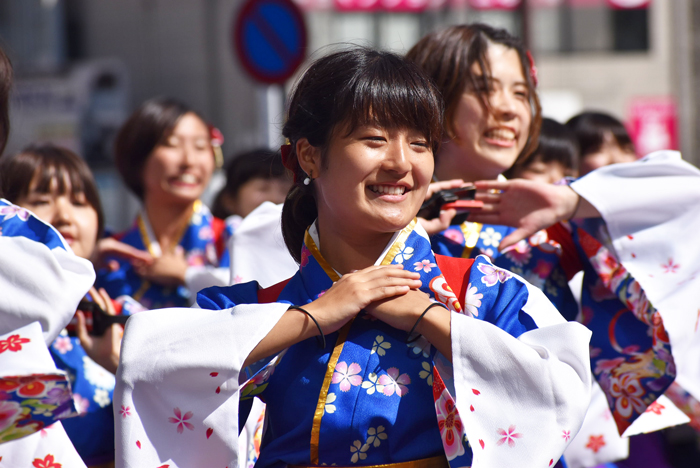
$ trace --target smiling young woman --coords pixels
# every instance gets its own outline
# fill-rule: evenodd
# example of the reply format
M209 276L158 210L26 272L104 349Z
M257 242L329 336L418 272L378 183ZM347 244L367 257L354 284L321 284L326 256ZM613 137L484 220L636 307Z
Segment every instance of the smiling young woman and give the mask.
M210 180L216 165L212 133L202 117L184 104L170 99L159 98L147 101L124 123L115 140L115 163L126 185L142 201L143 207L132 228L115 236L119 241L151 254L148 262L117 259L119 266L116 270L98 270L98 284L114 296L129 294L149 308L189 305L193 300L187 286L192 274L203 268L222 269L227 277L228 258L225 251L225 229L223 221L213 217L208 209L199 200Z
M456 260L433 255L427 234L414 219L426 194L442 130L442 107L437 90L416 66L393 54L360 48L332 53L313 62L293 91L283 132L290 142L283 149L284 164L294 173L295 182L285 202L282 223L287 248L300 264L294 277L263 290L255 282L201 291L197 300L202 310L169 309L134 315L127 326L123 348L118 399L131 413L117 422L120 463L157 465L173 458L182 466L232 466L238 464L236 420L244 420L252 397L259 396L267 403L264 434L256 466L372 466L430 468L454 466L545 466L558 458L566 444L561 431L575 433L586 411L590 374L587 354L588 332L578 324L566 324L539 290L485 260Z
M588 419L592 422L572 444L585 454L588 437L607 431L609 447L626 447L626 439L615 437L644 415L646 407L664 396L678 375L697 390L697 367L676 365L699 352L671 353L688 345L690 340L681 333L696 325L697 307L689 305L683 314L684 326L680 326L679 309L675 304L664 311L674 317L664 323L658 309L662 297L671 297L680 304L676 290L659 293L659 283L651 278L665 277L663 272L678 269L673 259L683 257L676 242L664 242L662 236L648 237L654 227L660 233L671 219L677 227L690 225L674 216L692 212L692 203L676 203L682 193L686 200L697 200L697 170L677 161L679 155L661 154L645 162L601 168L568 186L544 184L521 180L505 181L500 172L526 159L537 146L541 117L536 91L536 68L522 42L505 31L481 24L456 25L427 35L410 50L407 56L429 74L446 100L445 129L446 141L436 156L436 177L476 183L484 210L471 212L467 221L435 233L431 238L434 252L455 257L489 256L495 265L518 273L541 289L567 320L581 320L593 333L591 343L591 363L600 384L593 399L601 405L591 410L592 415L609 412L608 417ZM640 405L630 407L611 382L633 378ZM620 315L630 320L624 324L626 345L620 348L613 331ZM577 290L581 304L575 300L567 281L582 270L584 286ZM658 193L671 193L676 213L661 200ZM664 214L664 222L652 222L649 213L654 210ZM695 277L688 268L686 276L676 284L690 284ZM661 363L650 376L646 362ZM606 142L599 136L595 151ZM692 408L687 399L678 407ZM668 184L668 190L648 190ZM635 263L628 271L624 265L630 260ZM600 217L602 212L609 214L605 223ZM679 175L667 179L659 174ZM644 252L652 253L640 262ZM645 273L632 275L632 270ZM611 459L598 459L599 464Z

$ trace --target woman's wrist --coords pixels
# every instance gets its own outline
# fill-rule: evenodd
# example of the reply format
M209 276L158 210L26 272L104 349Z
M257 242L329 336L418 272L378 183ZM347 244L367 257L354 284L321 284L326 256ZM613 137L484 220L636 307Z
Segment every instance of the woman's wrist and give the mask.
M558 199L558 211L556 215L557 221L565 221L574 218L575 216L581 201L581 197L572 189L568 186L556 187L561 191L561 195Z
M451 311L446 308L442 307L432 307L417 324L415 331L427 339L440 353L451 361L452 357L451 334Z

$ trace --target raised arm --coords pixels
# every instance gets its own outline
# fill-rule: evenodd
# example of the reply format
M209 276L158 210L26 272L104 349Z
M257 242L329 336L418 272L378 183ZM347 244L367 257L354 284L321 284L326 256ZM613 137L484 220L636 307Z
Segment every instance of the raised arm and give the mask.
M561 221L573 218L590 218L600 216L598 210L588 201L568 186L561 186L521 179L516 179L509 181L480 181L475 183L478 189L477 199L484 202L484 208L469 215L469 221L487 224L505 225L518 228L500 242L499 246L501 250L529 237L538 231L544 229Z

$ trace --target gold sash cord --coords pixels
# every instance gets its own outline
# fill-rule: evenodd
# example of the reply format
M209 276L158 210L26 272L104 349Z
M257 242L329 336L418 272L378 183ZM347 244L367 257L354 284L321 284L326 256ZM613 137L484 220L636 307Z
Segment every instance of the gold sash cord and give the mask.
M334 466L333 468L450 468L448 461L444 455L434 457L406 462L388 464L374 465L356 465L345 467L338 467ZM318 465L288 465L288 468L314 468Z

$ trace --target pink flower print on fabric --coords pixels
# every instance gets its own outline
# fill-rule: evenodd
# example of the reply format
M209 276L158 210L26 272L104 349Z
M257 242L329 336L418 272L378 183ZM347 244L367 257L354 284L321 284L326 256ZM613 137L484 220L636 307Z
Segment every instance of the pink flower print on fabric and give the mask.
M362 377L358 375L361 371L361 367L356 363L351 363L349 367L344 361L337 364L332 378L332 383L339 384L340 391L346 392L353 386L359 386L362 382Z
M182 434L185 427L189 430L194 430L194 425L186 421L191 418L192 418L193 414L191 411L189 411L183 415L178 407L174 408L174 413L175 417L169 417L168 420L169 422L177 425L177 433Z
M88 411L90 404L90 400L81 396L80 394L74 393L73 398L76 409L79 414L84 414Z
M465 310L468 315L475 317L479 317L479 308L481 305L481 299L483 299L483 294L478 292L478 288L469 283L468 286L465 299Z
M521 240L513 246L508 248L504 252L505 256L515 264L522 267L526 263L529 261L532 255L531 248L527 241Z
M672 258L669 258L668 262L667 263L662 265L662 267L664 271L664 273L677 273L677 272L680 267L680 265L674 262Z
M448 229L443 231L442 235L446 238L454 242L459 245L464 245L465 239L463 234L460 229L455 228L453 229Z
M452 398L446 389L441 393L439 398L435 401L438 425L440 432L446 457L450 461L465 453L464 446L462 443L463 425L455 404Z
M381 391L385 396L392 396L395 392L399 397L406 395L410 390L405 386L411 383L410 375L409 377L407 373L401 374L397 368L393 367L387 370L387 374L382 374L378 380L378 384L383 387Z
M485 275L480 280L488 287L492 287L499 283L504 283L512 277L511 273L503 269L497 267L491 264L478 264L478 270Z
M566 430L563 430L562 433L562 438L567 442L570 440L571 436L570 431Z
M22 408L18 402L10 401L0 401L0 433L14 424L16 420L22 416Z
M645 394L645 390L642 387L638 379L632 376L631 373L626 373L618 377L611 377L610 388L611 394L615 399L615 408L622 417L627 418L631 415L633 409L640 414L646 409L646 405L642 399Z
M6 351L14 352L18 352L22 350L22 345L30 342L30 338L23 338L16 334L10 336L4 340L0 340L0 354Z
M426 259L421 261L417 262L414 263L414 271L422 271L426 273L430 273L433 267L434 269L437 265L429 260Z
M23 221L26 222L30 216L29 212L25 209L19 207L13 206L2 206L0 209L0 216L4 216L3 221L10 219L16 216Z
M609 374L613 370L619 367L622 363L626 362L624 357L619 357L612 359L602 359L597 361L595 371L594 369L594 374L598 375L602 373L606 373Z
M523 435L519 433L515 432L515 425L510 425L507 431L501 428L497 429L497 433L502 437L497 441L497 447L507 443L509 447L514 447L516 443L515 439L523 437Z
M532 270L532 272L536 274L539 278L544 279L549 277L554 266L552 263L540 259Z
M53 344L54 349L61 354L65 354L73 349L73 346L70 337L66 336L60 336L56 338Z
M213 240L213 230L208 226L204 226L199 230L198 235L198 239L206 241Z
M120 414L121 414L123 419L126 419L126 417L131 415L130 408L129 406L124 406L122 405L120 410Z
M309 259L311 255L311 253L308 248L304 244L302 247L301 256L300 267L303 268L307 266L309 262Z

